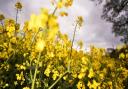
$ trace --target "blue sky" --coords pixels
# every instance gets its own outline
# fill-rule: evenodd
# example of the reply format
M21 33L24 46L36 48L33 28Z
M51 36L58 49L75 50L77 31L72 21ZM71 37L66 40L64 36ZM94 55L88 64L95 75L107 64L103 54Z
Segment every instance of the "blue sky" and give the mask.
M79 16L83 16L84 20L84 24L82 28L80 30L78 29L75 41L82 40L84 43L84 48L88 48L90 44L91 45L94 45L98 47L104 47L106 48L115 46L120 43L119 38L113 36L115 35L111 33L112 29L111 31L112 24L109 23L105 21L100 17L102 13L102 6L98 5L96 7L96 3L92 2L90 1L92 0L74 0L72 7L65 11L67 11L69 15L68 17L59 18L60 27L61 32L64 33L68 34L69 38L72 39L73 30L74 26L73 25L76 17ZM38 14L40 10L40 8L44 8L42 7L49 8L51 11L55 8L50 4L49 0L20 0L23 4L23 8L19 15L19 22L23 23L23 21L29 20L30 15L33 13ZM4 13L5 16L9 18L15 18L15 11L16 13L14 6L15 2L19 0L0 0L0 13Z

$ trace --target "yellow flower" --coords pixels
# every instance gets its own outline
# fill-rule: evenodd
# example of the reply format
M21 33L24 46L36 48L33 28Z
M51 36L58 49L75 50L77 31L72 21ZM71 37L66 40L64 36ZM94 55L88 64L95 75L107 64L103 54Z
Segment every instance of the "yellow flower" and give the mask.
M15 43L16 43L16 37L12 37L10 40L10 42Z
M76 22L77 20L77 22L80 28L82 26L83 22L83 17L82 16L78 16Z
M22 89L31 89L29 87L25 87Z
M47 39L49 40L54 39L59 29L59 26L57 21L57 17L51 15L50 17L49 15L48 26L49 29L48 30L48 35Z
M34 14L32 14L30 18L29 25L28 24L28 29L36 28L37 27L37 23L36 22L37 16Z
M57 8L62 8L63 6L63 2L61 1L57 3Z
M85 89L85 85L84 85L83 81L80 80L77 85L77 89Z
M66 7L70 7L73 3L73 0L65 0L65 5Z
M20 65L20 69L26 70L26 67L24 65Z
M88 61L89 60L85 57L82 57L81 59L83 64L85 64L86 65Z
M11 33L12 32L15 30L15 26L8 26L7 25L6 30Z
M48 18L49 14L48 16L48 10L46 9L41 9L41 14L39 15L32 14L30 18L29 24L28 25L28 29L36 30L35 31L36 33L39 29L40 28L46 29Z
M86 72L88 68L87 66L83 66L81 69L81 72Z
M125 54L123 53L122 52L119 56L120 59L124 59L125 58Z
M128 60L128 53L125 54L127 55L125 55L127 60Z
M14 81L14 85L18 85L18 82L16 81Z
M53 52L49 52L46 54L50 57L54 57L54 53Z
M0 21L4 20L5 18L3 14L0 14Z
M93 88L96 89L97 89L97 87L101 84L97 83L94 79L93 81Z
M46 39L51 40L55 38L58 31L58 27L54 27L53 29L49 29L48 36L48 38Z
M67 78L67 76L64 76L63 79L66 80Z
M48 27L51 28L58 26L57 17L52 15L50 15L48 21Z
M44 73L48 78L51 71L51 65L48 65L45 71L44 72Z
M43 40L38 40L36 44L36 48L35 46L36 51L40 52L43 51L43 50L45 46L45 41Z
M18 80L23 80L24 82L25 78L24 80L23 70L20 74L16 74L17 81Z
M16 9L22 9L22 4L19 2L18 1L15 5Z
M90 89L94 88L92 89L98 89L96 88L100 89L99 88L100 83L97 83L94 79L92 84L91 82L90 84L90 80L87 85L89 88Z
M59 12L60 16L68 16L68 13L64 12L60 12L60 14Z
M94 72L92 68L89 70L89 74L88 77L90 78L94 77Z
M18 74L16 74L17 80L21 80L21 76Z
M100 73L99 76L101 79L104 79L104 74L102 73Z
M23 65L18 64L14 65L16 66L18 70L26 70L26 67Z
M75 78L77 78L77 74L75 73L74 73L71 75Z
M112 87L112 81L109 81L107 82L110 87Z
M59 72L57 71L53 71L53 77L52 75L53 80L57 80L55 79L59 76Z
M79 80L80 79L84 78L85 74L86 73L80 73L78 76Z
M80 40L81 41L77 41L79 42L77 43L80 48L80 50L83 46L83 42Z
M41 21L41 25L43 26L40 26L44 29L45 29L47 24L49 15L48 14L48 9L43 9L45 8L41 9L41 15L40 13L39 17Z

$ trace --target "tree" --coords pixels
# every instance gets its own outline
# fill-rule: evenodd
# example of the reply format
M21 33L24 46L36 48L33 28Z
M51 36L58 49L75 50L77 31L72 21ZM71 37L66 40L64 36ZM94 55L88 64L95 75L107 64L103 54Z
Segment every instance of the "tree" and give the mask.
M113 24L112 31L114 34L115 32L115 36L121 36L121 41L125 43L126 44L128 44L128 0L91 0L94 1L98 1L100 5L102 2L103 6L103 12L101 17L107 21L111 22Z

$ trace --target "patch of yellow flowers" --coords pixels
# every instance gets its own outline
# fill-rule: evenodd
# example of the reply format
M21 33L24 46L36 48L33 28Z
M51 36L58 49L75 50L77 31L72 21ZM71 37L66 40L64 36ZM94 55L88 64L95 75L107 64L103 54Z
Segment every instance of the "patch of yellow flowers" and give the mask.
M41 9L41 13L38 15L32 14L29 21L25 22L24 26L22 30L18 29L18 31L17 31L19 35L15 35L16 24L14 20L10 19L5 19L4 28L0 27L6 31L0 36L1 39L0 42L0 88L4 88L5 86L9 89L17 88L18 87L22 89L30 89L34 79L34 88L37 89L47 89L56 81L61 77L61 75L63 77L57 83L54 87L58 89L68 89L72 87L72 88L77 89L112 89L123 89L124 87L123 82L127 79L128 75L128 70L123 63L120 62L120 60L117 60L106 55L106 51L103 49L92 46L90 48L90 52L86 52L82 51L83 45L82 41L79 41L77 45L80 49L79 50L72 48L72 53L71 50L71 45L72 45L71 41L66 34L62 34L59 30L59 24L57 20L57 16L56 16L47 9ZM54 0L54 1L59 9L71 6L73 2L73 0ZM83 22L83 18L80 16L78 16L76 21L79 26L82 26ZM71 66L71 72L63 76L62 75L67 71L69 61L71 61L70 68ZM67 16L67 13L63 12L60 14L63 16ZM120 54L120 58L125 58L125 54ZM18 4L15 6L20 9L22 5L21 6L17 6ZM71 56L70 58L70 54L71 52Z

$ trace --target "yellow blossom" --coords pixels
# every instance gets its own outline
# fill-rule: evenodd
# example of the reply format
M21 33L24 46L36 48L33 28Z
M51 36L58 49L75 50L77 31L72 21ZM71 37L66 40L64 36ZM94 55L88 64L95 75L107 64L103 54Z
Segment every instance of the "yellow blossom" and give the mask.
M29 87L25 87L22 89L31 89Z
M20 69L26 70L26 67L22 65L21 64Z
M63 12L58 13L61 14L59 15L63 17L64 16L68 16L68 13L67 13L63 11Z
M71 75L75 78L77 78L77 74L75 73L74 73Z
M104 75L105 74L101 73L99 75L101 79L104 79Z
M61 1L57 3L57 7L60 8L64 7L63 6L63 2Z
M90 78L94 77L94 72L92 68L89 70L89 74L88 77Z
M80 80L77 84L77 89L85 89L85 87L84 82Z
M81 72L86 72L88 68L87 66L83 66L81 69Z
M15 43L16 43L16 37L12 37L10 40L10 42Z
M97 83L94 79L92 83L90 83L90 80L87 85L90 89L94 88L92 89L97 89L98 88L99 89L98 85L99 87L100 83Z
M22 9L22 5L21 2L17 2L15 5L16 9Z
M40 52L43 51L43 50L45 46L45 41L43 40L38 40L36 44L36 51Z
M14 81L14 85L18 85L18 82L16 81Z
M85 64L86 65L88 61L89 60L85 57L82 57L81 59L83 64Z
M48 65L44 72L44 73L48 78L51 71L51 65Z
M48 23L48 27L50 28L57 27L55 26L59 27L58 26L57 18L58 17L51 15L49 17Z
M82 41L78 41L78 43L77 43L80 48L80 50L83 46L83 42Z
M124 59L125 58L125 54L123 53L122 52L119 56L120 59Z
M110 89L112 89L112 81L109 81L107 82L110 87Z
M17 80L21 80L21 76L18 74L16 74Z
M39 28L47 29L46 28L49 15L48 14L48 10L46 9L41 9L41 14L39 15L32 14L30 18L30 20L28 25L28 29L36 30L34 31L37 32L38 32Z
M57 80L56 79L59 75L58 71L53 71L53 77L52 75L53 80Z
M80 73L78 76L79 80L80 79L84 78L85 74L86 73Z
M68 7L72 5L73 4L73 0L65 0L65 6Z
M0 14L0 21L4 20L5 18L3 14Z
M82 16L78 16L76 22L78 23L79 27L81 27L83 23L83 17Z
M23 80L24 82L25 78L24 80L23 70L20 74L16 74L17 81L18 80Z
M66 80L67 78L67 76L64 76L63 79Z

